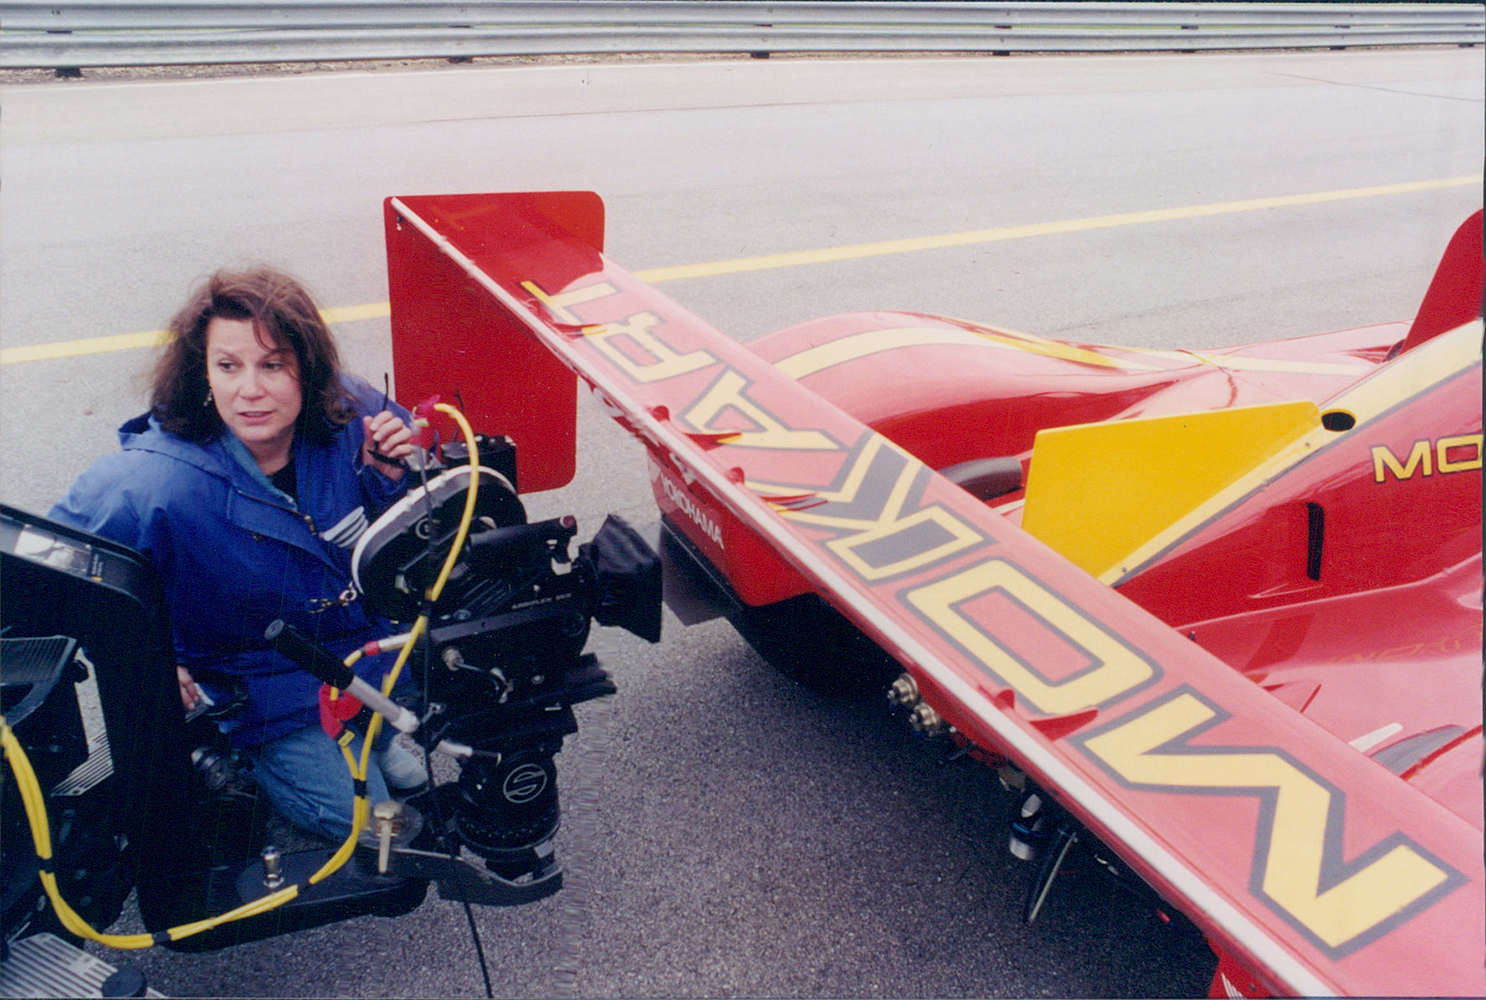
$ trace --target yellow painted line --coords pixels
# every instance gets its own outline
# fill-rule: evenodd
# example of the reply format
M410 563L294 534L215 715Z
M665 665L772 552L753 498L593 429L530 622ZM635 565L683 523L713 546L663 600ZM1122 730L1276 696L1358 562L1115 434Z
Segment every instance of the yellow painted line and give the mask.
M637 272L637 276L651 283L846 260L999 241L1187 219L1265 209L1425 191L1482 184L1482 174L1388 185L1244 200L1000 228L771 255Z
M156 330L146 332L116 335L10 348L0 348L0 365L62 358L158 346L166 342L167 330ZM321 315L330 324L385 317L390 314L390 304L385 302L322 310Z
M1482 174L1413 182L1218 203L1007 227L760 256L637 271L637 278L652 284L680 280L841 261L1017 239L1180 220L1268 209L1427 191L1482 184ZM0 349L0 365L156 346L165 336L163 331L148 332ZM383 302L325 310L322 314L331 322L345 322L389 316L390 304Z
M143 332L0 349L0 364L10 364L149 347L164 343L165 331Z
M339 323L386 317L390 316L390 302L381 302L355 306L341 307L323 310L320 313L327 323Z

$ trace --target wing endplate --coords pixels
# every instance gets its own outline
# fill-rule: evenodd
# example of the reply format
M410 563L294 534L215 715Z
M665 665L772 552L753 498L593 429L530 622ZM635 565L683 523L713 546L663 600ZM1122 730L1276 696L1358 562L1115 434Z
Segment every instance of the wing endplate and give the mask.
M689 489L757 534L915 674L930 700L968 737L1010 753L1113 849L1280 994L1481 995L1484 986L1481 832L1276 700L908 455L619 267L522 200L509 196L480 233L449 217L450 198L391 198L389 206L580 376L662 464L681 471ZM1034 722L1083 712L1092 720L1070 734ZM499 379L500 360L469 359Z
M517 321L421 233L402 221L390 206L384 205L393 355L399 397L411 403L436 395L457 400L470 421L481 428L497 428L517 444L517 485L523 494L559 488L571 481L576 467L577 379L563 363L528 335L525 326ZM603 204L590 192L546 192L520 196L520 202L541 212L549 226L597 252L603 245ZM486 234L492 219L500 219L506 204L501 196L448 197L443 203L446 223L454 233ZM436 415L445 441L458 432L451 420ZM498 365L502 377L495 381L472 361Z

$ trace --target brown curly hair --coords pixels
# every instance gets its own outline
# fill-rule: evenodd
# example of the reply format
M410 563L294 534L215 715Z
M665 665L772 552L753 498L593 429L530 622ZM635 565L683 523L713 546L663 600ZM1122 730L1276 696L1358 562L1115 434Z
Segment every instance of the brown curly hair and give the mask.
M224 426L215 406L207 404L209 387L206 364L207 328L213 318L251 321L257 331L279 349L292 349L298 363L302 404L295 434L323 442L355 416L353 403L341 381L338 349L311 296L296 279L272 268L259 267L242 272L219 270L198 287L168 325L169 338L152 377L151 412L165 430L189 441L207 441L220 434Z

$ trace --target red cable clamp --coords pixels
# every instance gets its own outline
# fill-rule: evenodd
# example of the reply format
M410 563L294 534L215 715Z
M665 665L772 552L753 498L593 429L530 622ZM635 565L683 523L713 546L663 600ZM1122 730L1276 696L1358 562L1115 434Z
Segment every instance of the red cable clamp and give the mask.
M342 690L337 696L332 696L332 689L330 685L322 685L319 691L319 715L321 728L334 740L338 738L345 727L345 723L355 718L364 706L359 699Z

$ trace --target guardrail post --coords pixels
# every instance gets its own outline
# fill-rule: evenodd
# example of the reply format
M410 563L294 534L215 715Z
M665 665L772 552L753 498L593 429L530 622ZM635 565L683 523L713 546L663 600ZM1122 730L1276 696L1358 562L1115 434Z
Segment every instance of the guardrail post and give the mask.
M54 70L54 77L59 78L81 78L83 74L81 67L56 67ZM70 35L73 33L69 30L48 30L46 34L53 35Z
M772 54L768 51L750 51L749 56L753 59L768 59ZM755 23L753 27L767 31L775 26L771 23Z

